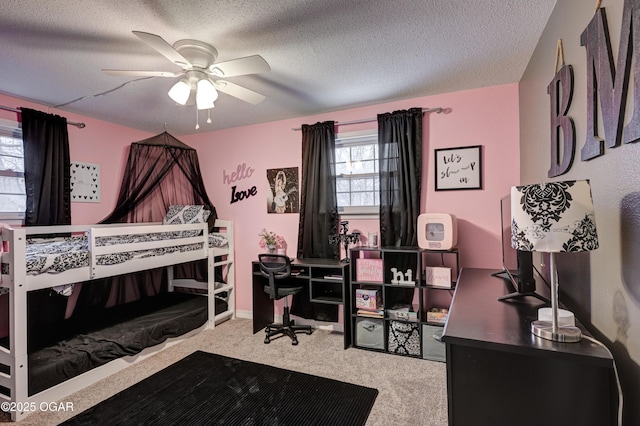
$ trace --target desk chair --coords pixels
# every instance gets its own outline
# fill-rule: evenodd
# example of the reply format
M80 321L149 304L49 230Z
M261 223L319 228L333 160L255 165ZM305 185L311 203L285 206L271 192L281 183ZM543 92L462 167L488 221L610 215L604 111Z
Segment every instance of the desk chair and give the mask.
M305 287L301 286L281 285L283 281L291 276L291 261L287 256L274 254L259 254L260 273L269 280L269 284L264 286L264 290L270 297L273 300L285 299L282 324L271 324L266 326L264 344L270 343L270 338L280 334L289 336L292 340L292 345L298 345L296 333L304 331L310 335L312 332L312 326L295 325L293 320L290 319L289 308L287 297L303 291Z

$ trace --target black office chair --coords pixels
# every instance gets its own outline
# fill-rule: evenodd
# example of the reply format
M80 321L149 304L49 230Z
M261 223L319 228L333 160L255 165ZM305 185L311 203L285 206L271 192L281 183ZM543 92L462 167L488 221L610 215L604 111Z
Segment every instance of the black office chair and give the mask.
M289 309L287 297L298 293L304 290L304 286L289 286L281 285L283 279L291 277L291 261L287 256L274 254L259 254L260 271L263 276L269 279L269 284L264 286L264 291L268 294L272 300L278 300L284 298L285 300L282 324L270 324L265 327L265 344L270 343L271 337L281 334L289 336L292 340L292 345L297 345L298 343L296 332L305 332L310 335L312 332L312 327L303 325L295 325L293 320L290 319Z

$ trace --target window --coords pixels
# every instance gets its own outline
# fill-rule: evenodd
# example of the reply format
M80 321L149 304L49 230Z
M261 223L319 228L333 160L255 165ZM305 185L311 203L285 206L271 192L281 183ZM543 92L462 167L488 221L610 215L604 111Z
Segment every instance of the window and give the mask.
M343 215L379 215L379 192L378 147L377 132L369 130L364 132L341 133L336 136L336 189L339 212Z
M18 123L5 120L0 120L0 218L5 219L23 219L26 209L26 198L24 172L24 157L22 133Z

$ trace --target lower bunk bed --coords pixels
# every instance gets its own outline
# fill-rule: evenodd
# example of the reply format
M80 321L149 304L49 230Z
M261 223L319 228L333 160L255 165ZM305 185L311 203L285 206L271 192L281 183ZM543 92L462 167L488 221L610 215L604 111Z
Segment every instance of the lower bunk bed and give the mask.
M51 335L49 344L39 348L34 348L29 354L28 394L31 396L116 359L137 354L148 348L161 344L170 339L182 336L205 325L208 319L206 298L182 293L164 293L154 297L98 311L90 315L83 315L69 320L59 328L59 332ZM226 303L218 297L215 302L220 311L226 310Z
M14 237L23 238L24 232L3 232L3 239L9 235L10 245L14 250L8 257L3 253L2 287L9 290L9 337L0 342L0 400L15 403L10 413L12 421L20 420L30 414L28 407L37 407L39 403L59 400L134 363L145 359L161 350L216 324L235 317L234 290L233 222L216 220L216 233L208 235L208 243L204 249L188 250L192 253L186 261L184 256L173 253L163 260L168 279L168 291L156 296L129 303L70 317L60 329L46 331L48 337L35 346L27 337L27 296L30 291L47 291L56 285L57 291L63 291L66 285L74 282L80 271L69 272L71 278L60 280L59 275L49 279L50 284L45 287L43 277L26 277L15 273L25 267L15 255L25 249ZM173 278L173 264L202 259L207 261L207 282ZM194 244L193 235L184 234L185 244ZM109 275L104 268L98 268L96 276L104 277ZM125 266L129 270L146 270L144 262L137 267ZM169 229L175 239L178 228L172 224ZM115 253L125 253L123 248L114 248ZM148 263L157 268L158 260ZM90 259L88 270L92 268Z

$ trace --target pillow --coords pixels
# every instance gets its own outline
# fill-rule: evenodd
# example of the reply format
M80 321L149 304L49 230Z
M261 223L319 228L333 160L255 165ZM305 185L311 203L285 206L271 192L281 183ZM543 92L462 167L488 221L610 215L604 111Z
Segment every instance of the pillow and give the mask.
M211 247L215 247L219 248L226 247L228 244L228 240L225 236L218 234L214 233L210 233L212 234L209 234L209 246Z
M209 211L204 209L204 205L171 205L163 220L163 224L183 224L206 223L211 211ZM183 231L181 236L186 237L197 236L199 231Z
M205 204L204 209L209 212L209 216L207 221L208 223L208 233L217 232L218 229L215 226L216 218L217 220L217 215L215 207L207 205L206 206Z

